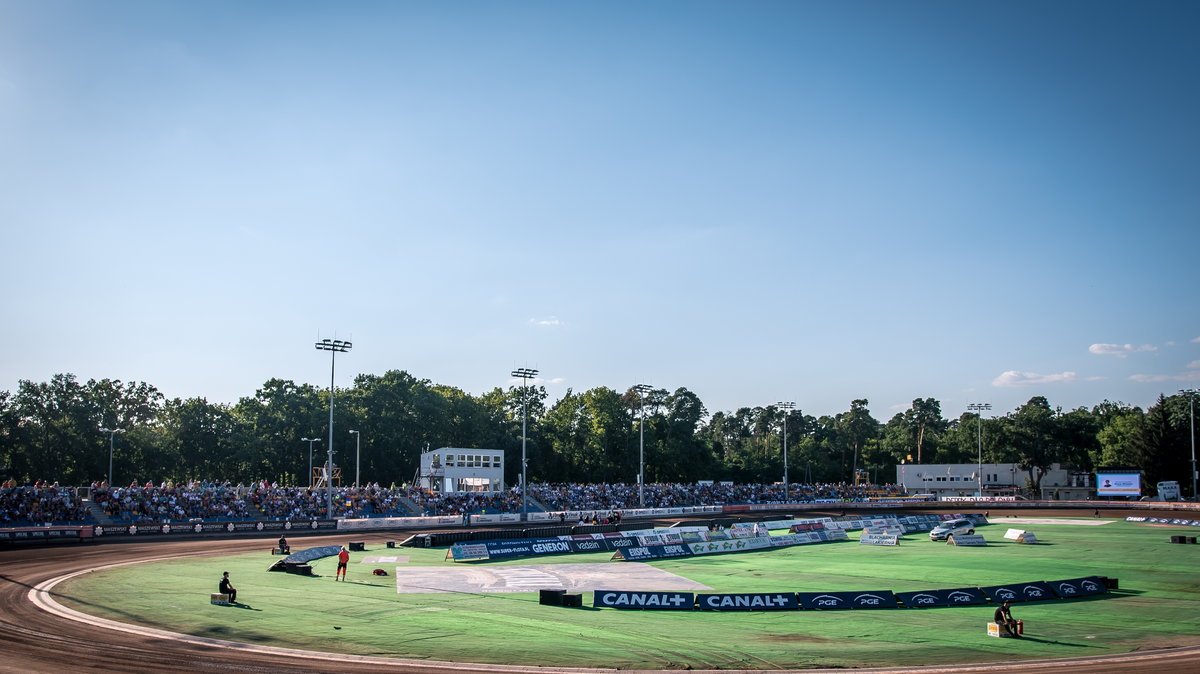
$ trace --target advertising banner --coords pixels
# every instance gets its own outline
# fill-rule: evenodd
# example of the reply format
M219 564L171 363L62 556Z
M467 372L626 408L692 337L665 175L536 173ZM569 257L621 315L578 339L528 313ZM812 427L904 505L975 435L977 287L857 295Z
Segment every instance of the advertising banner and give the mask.
M824 593L814 592L801 592L796 595L802 608L827 610L840 609L850 609L852 600L860 593L848 592L828 592Z
M1097 495L1103 498L1117 496L1128 496L1139 497L1141 493L1140 481L1142 476L1138 473L1110 473L1096 472Z
M752 539L738 539L736 540L722 540L710 541L688 544L694 554L699 555L744 551L751 549Z
M634 609L673 610L693 610L695 601L694 594L689 592L644 592L597 590L594 593L594 607L599 608Z
M696 608L703 610L736 610L745 611L768 610L797 610L799 606L795 593L762 593L758 594L696 594Z
M1051 589L1050 585L1043 581L983 587L979 588L993 601L998 602L1008 601L1017 602L1046 600L1059 598L1057 594Z
M499 559L503 558L567 553L572 552L572 542L555 538L539 538L535 539L503 540L497 541L484 541L468 543L456 543L451 548L451 555L456 561L460 559L459 555L463 555L462 559ZM486 557L480 554L486 552Z
M1090 576L1081 578L1049 582L1051 589L1061 597L1068 598L1106 593L1107 589L1105 584L1099 577Z
M977 588L959 588L955 589L944 589L913 592L899 592L895 594L905 607L913 608L962 605L973 605L985 603L987 597Z
M898 546L898 537L895 535L867 533L863 533L860 537L860 545L887 546Z
M639 561L689 556L694 554L688 544L677 544L673 545L651 546L641 546L622 548L616 552L626 561Z
M17 527L0 530L0 540L10 541L29 540L50 540L67 538L76 539L85 537L83 531L84 527L58 526L60 527Z
M882 590L869 592L850 593L855 595L851 600L851 608L858 609L893 609L898 608L897 600L893 592L889 590Z

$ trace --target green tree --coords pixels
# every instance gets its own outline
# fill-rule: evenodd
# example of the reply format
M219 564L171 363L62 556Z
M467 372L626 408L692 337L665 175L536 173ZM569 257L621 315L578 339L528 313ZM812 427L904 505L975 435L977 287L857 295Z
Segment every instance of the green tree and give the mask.
M1099 450L1096 468L1128 468L1141 467L1144 463L1146 452L1147 429L1145 418L1140 410L1130 410L1123 414L1111 417L1108 423L1097 435Z
M860 453L868 440L877 438L879 431L879 424L871 415L867 408L868 400L864 399L852 400L850 411L838 415L837 422L842 448L842 455L843 475L849 475L847 482L852 482L858 469ZM848 471L845 470L845 452L848 448L851 454L851 464Z
M1018 457L1018 466L1029 473L1029 484L1035 494L1040 493L1041 479L1059 453L1059 442L1056 415L1045 397L1035 396L1019 408L1011 417L1012 441Z

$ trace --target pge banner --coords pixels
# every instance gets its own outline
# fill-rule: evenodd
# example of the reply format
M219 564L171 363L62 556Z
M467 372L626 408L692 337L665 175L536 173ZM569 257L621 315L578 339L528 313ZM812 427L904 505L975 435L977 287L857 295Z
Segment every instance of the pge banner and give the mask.
M985 603L986 598L978 588L958 588L956 589L944 589L913 592L900 592L895 594L907 608L915 608L962 605L973 605Z
M1091 576L1081 578L1049 582L1050 587L1061 597L1068 598L1106 593L1108 588L1099 577Z
M849 593L854 595L851 601L851 608L858 609L875 609L898 608L898 604L895 596L893 592L889 590L867 592Z
M795 594L791 593L757 593L755 594L697 594L696 599L697 608L703 610L734 610L745 611L768 610L795 610L800 607Z
M799 592L796 596L803 609L847 609L852 608L851 601L860 593L848 592L828 592L824 593L812 592Z
M594 607L599 608L674 610L693 610L694 602L694 594L689 592L644 592L601 590L595 590L594 595Z
M802 607L806 609L864 609L897 608L896 598L893 592L889 590L884 591L854 592L797 593L797 597Z
M1036 581L1027 583L1017 583L1006 585L984 587L980 588L991 600L996 602L1011 601L1016 602L1045 600L1058 598L1058 596L1045 581Z

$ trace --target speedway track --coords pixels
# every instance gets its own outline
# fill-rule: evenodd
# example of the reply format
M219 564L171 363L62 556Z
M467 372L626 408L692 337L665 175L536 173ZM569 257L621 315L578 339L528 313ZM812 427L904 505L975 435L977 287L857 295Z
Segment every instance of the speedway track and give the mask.
M148 632L112 629L101 621L81 620L55 608L61 600L70 600L55 587L37 588L63 576L112 564L157 558L223 555L261 549L264 539L207 540L85 544L50 547L17 547L0 549L0 672L58 672L69 671L116 672L148 671L163 672L257 672L276 674L283 672L363 672L400 671L420 673L530 671L534 668L404 660L300 652ZM1153 671L1163 674L1200 671L1200 634L1194 646L1147 651L1108 657L914 668L878 668L857 670L881 674L887 672L1007 672L1073 674ZM1044 509L1008 513L1023 516L1079 516L1078 511L1053 513ZM346 538L343 534L302 539L305 544L335 543ZM612 670L556 668L535 668L540 672L596 672ZM383 542L384 533L372 540L372 536L360 537L372 542ZM1106 512L1105 517L1124 517L1126 513ZM1157 516L1141 510L1138 515Z

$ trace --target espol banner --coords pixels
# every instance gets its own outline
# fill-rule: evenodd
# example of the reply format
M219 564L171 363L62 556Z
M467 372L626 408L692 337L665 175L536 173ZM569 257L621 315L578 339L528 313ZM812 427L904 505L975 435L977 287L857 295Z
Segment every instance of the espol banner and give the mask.
M641 561L653 559L660 559L690 556L694 554L690 545L686 544L676 545L648 546L627 547L616 552L626 561Z

